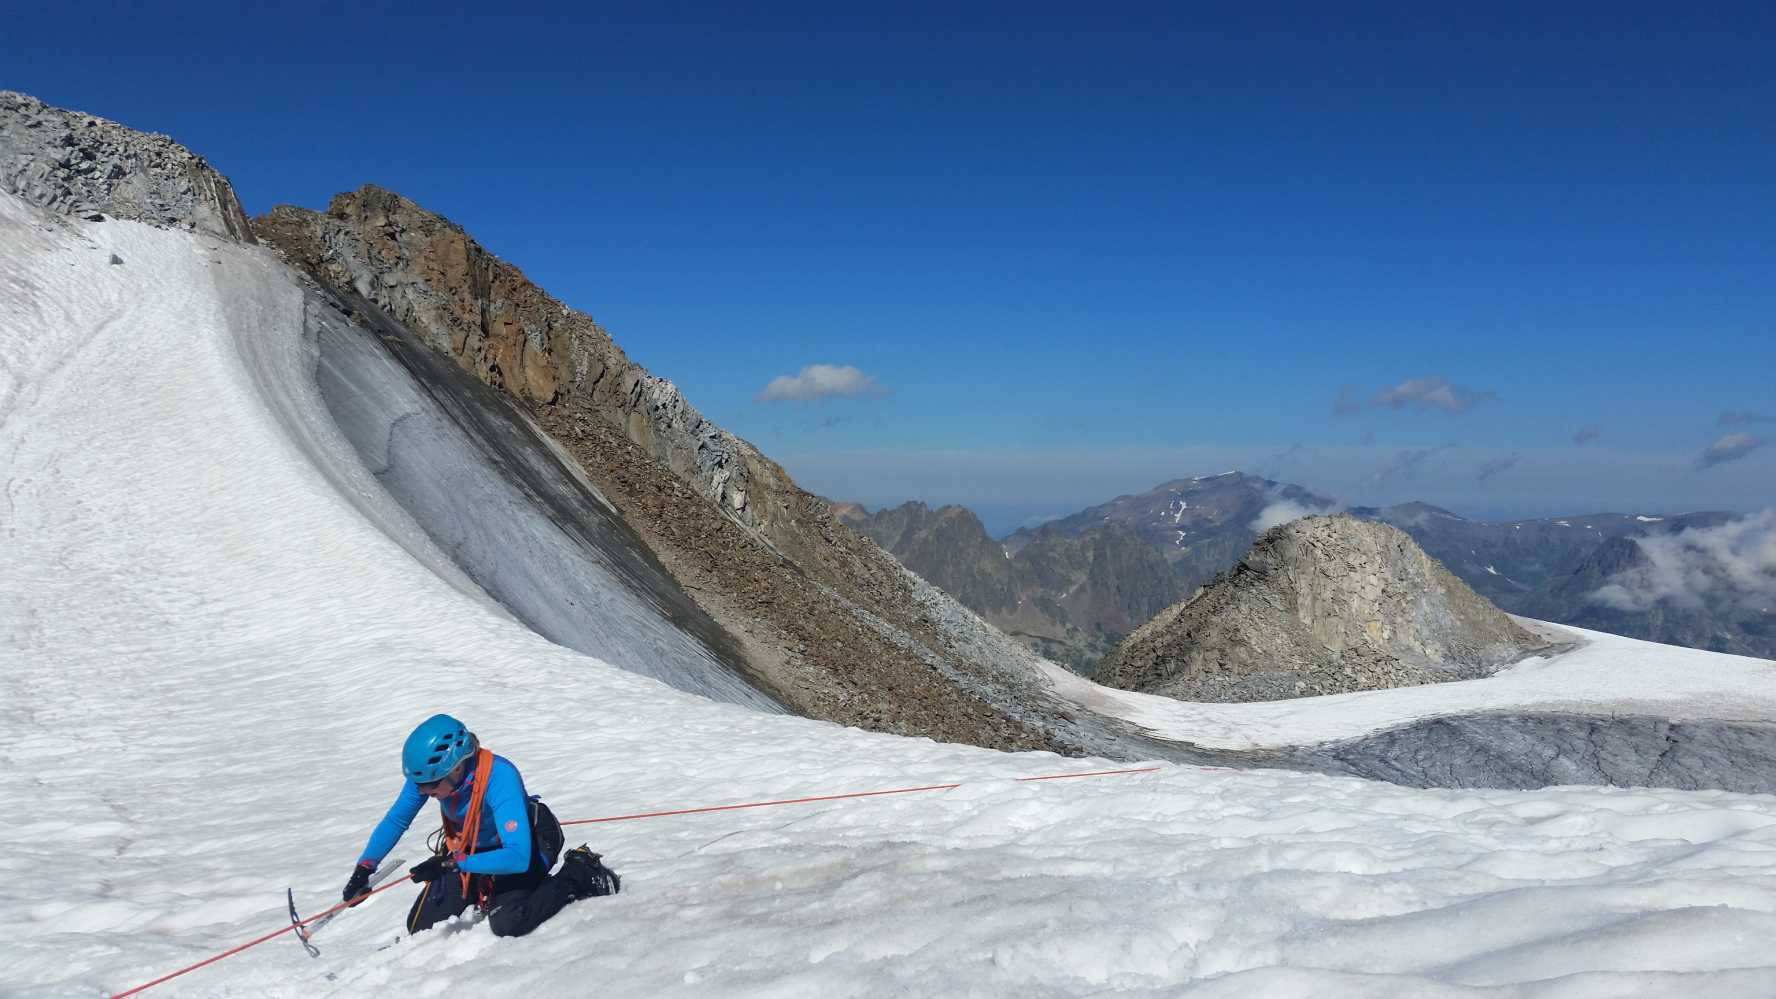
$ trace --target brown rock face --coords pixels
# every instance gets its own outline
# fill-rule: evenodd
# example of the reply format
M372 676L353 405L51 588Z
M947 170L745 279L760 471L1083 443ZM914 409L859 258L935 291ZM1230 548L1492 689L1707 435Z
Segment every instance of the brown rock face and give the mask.
M635 365L591 318L565 307L447 221L388 191L367 187L335 198L325 214L284 206L255 221L255 232L323 286L363 297L487 384L506 391L576 462L685 589L743 647L750 668L798 713L862 727L1006 749L1041 748L1070 753L1117 751L1112 744L1080 735L1071 710L1048 693L1028 653L907 571L873 543L839 522L824 501L799 489L780 467L702 416L670 384Z
M374 302L482 380L530 406L567 405L608 422L748 527L770 528L775 510L752 502L755 481L767 492L782 491L788 476L749 445L704 419L671 385L634 364L590 316L571 310L529 281L519 269L487 252L459 227L390 192L369 186L334 197L325 215L285 205L254 221L255 232L324 284L350 289Z
M1277 527L1261 536L1241 562L1186 602L1172 606L1128 637L1100 666L1096 679L1107 685L1198 701L1252 701L1395 687L1481 676L1547 644L1520 627L1427 556L1405 533L1388 525L1342 516L1307 518Z

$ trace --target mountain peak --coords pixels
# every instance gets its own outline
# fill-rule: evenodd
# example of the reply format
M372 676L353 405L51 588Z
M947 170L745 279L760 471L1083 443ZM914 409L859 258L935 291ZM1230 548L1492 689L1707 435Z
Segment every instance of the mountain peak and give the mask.
M1404 532L1388 524L1338 515L1306 517L1272 528L1260 537L1239 564L1187 601L1171 607L1128 637L1100 666L1096 679L1107 685L1200 701L1249 701L1397 687L1479 676L1544 645L1429 557Z

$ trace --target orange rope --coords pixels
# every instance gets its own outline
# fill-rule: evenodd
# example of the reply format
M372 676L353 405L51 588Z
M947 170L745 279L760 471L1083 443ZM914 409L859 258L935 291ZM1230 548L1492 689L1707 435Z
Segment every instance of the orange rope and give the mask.
M493 754L487 748L480 748L476 757L471 797L462 827L454 840L447 838L449 848L454 859L459 860L475 851L478 841L478 832L486 789L490 782ZM462 893L465 898L469 897L471 875L465 872L461 874Z

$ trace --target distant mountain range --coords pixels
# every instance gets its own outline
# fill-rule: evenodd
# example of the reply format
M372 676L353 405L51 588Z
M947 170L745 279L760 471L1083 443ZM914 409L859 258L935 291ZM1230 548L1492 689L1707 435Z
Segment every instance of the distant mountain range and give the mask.
M1237 472L1167 482L1139 495L1123 496L1032 529L1021 529L995 542L972 512L957 505L932 510L918 501L873 513L854 503L834 506L840 520L870 537L913 570L1004 631L1052 659L1088 675L1100 659L1133 630L1240 560L1275 511L1318 512L1335 506L1333 501L1301 488Z
M1629 535L1610 538L1554 575L1518 603L1520 614L1632 637L1701 649L1776 659L1776 608L1745 601L1656 599L1634 593L1657 570L1642 544Z
M958 505L931 510L919 502L871 513L854 503L835 506L841 520L870 537L913 570L995 625L1044 654L1088 675L1102 656L1150 617L1238 563L1262 530L1302 515L1334 511L1338 504L1303 487L1239 472L1174 480L993 541L973 513ZM1597 593L1619 573L1645 568L1645 555L1634 539L1726 524L1736 516L1722 511L1667 516L1604 513L1499 523L1470 520L1444 509L1416 502L1391 506L1351 508L1350 515L1397 526L1462 581L1507 612L1670 644L1776 658L1776 617L1770 609L1677 606L1668 601L1630 608L1598 600Z
M857 504L835 504L838 519L865 534L907 566L991 623L1047 657L1086 673L1119 639L1190 591L1160 552L1129 528L1113 522L1073 533L1049 526L1019 538L1016 550L991 538L975 514L961 506L934 508L913 501L872 514Z

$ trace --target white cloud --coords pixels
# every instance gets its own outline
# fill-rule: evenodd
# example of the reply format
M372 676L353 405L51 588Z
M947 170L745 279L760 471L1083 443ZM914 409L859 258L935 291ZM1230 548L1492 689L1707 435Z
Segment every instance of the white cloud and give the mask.
M1250 524L1250 529L1261 534L1273 527L1322 512L1291 500L1279 500L1266 506Z
M1399 409L1409 406L1439 409L1453 413L1465 412L1479 402L1497 399L1496 393L1488 390L1475 390L1452 384L1447 379L1435 376L1408 379L1392 389L1379 392L1373 400L1376 405Z
M846 365L812 364L804 367L797 376L782 375L775 378L755 397L758 402L781 401L805 401L831 396L854 396L885 393L875 378L852 366Z
M1673 535L1658 535L1635 539L1649 562L1619 574L1590 597L1595 602L1624 611L1644 611L1661 602L1690 610L1726 603L1757 611L1776 605L1776 507L1716 527L1692 528Z

